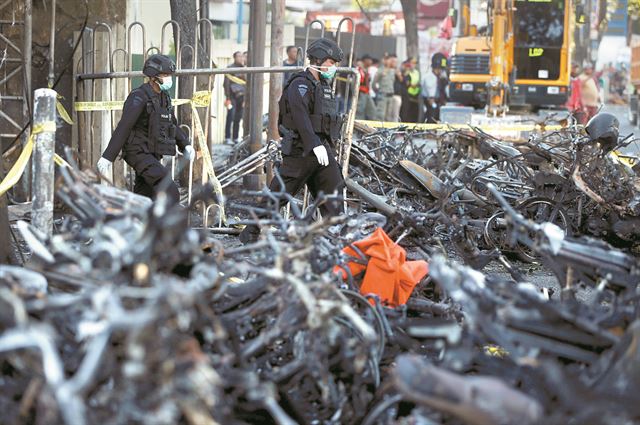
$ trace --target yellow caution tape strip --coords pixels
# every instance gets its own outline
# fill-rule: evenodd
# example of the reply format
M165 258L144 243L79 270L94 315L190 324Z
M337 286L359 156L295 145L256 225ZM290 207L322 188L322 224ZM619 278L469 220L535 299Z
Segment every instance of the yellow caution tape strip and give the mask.
M203 159L203 165L220 203L219 205L222 222L226 225L226 215L224 205L224 196L222 187L215 173L211 155L206 140L199 115L198 114L197 107L203 107L209 105L210 101L210 92L206 91L202 92L196 92L190 101L192 108L192 115L194 122L195 138L198 144L199 149L202 153Z
M18 158L0 184L0 196L2 196L18 182L24 171L33 151L35 136L38 134L46 132L56 132L56 125L55 121L47 121L32 128L29 138Z
M239 78L233 75L229 74L225 74L225 78L227 78L233 82L242 85L246 85L247 83L246 81ZM266 84L264 85L269 84L269 78L265 78L264 82L262 83Z
M58 95L56 101L56 108L59 115L67 124L72 125L74 124L73 121L61 102L60 100L63 96Z
M225 74L225 78L227 78L234 83L242 85L246 85L246 81L231 74Z
M84 112L97 111L103 111L122 110L125 101L88 101L86 102L75 102L74 107L76 111ZM187 104L191 104L197 107L205 107L210 105L210 91L199 91L194 93L193 97L190 99L172 99L172 106L178 106Z
M64 121L70 125L74 124L68 113L60 101L60 99L63 99L64 97L58 94L56 96L56 108L59 115ZM49 89L53 89L53 87L51 83L49 83L48 86Z
M191 99L176 99L172 101L172 106L177 106L186 104L190 104L196 107L206 107L210 105L211 97L211 93L205 90L203 91L198 91L194 93Z
M56 154L54 156L54 161L58 166L63 167L70 167L70 166L60 155Z
M541 128L540 126L532 124L514 125L503 125L485 126L487 125L472 126L468 124L439 124L417 123L390 122L367 120L356 120L357 124L365 125L374 128L384 128L389 129L401 127L406 127L410 129L421 130L448 130L478 128L485 131L530 131ZM552 131L563 129L564 127L558 125L551 125L549 126L544 126L545 130Z
M122 110L125 101L92 101L90 102L75 102L74 105L75 110L84 112L89 111L101 111Z
M631 168L633 168L640 160L640 158L634 156L628 155L626 155L621 152L617 151L612 151L611 153L612 157L621 163L626 165Z

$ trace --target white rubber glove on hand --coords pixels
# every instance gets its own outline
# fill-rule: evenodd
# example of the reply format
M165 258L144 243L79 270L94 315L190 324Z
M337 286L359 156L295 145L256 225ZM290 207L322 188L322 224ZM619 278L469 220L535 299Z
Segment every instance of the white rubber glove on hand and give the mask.
M328 153L326 149L323 145L321 145L314 148L313 151L317 159L319 164L323 166L327 166L329 164L329 160Z
M195 158L195 152L194 148L190 145L188 145L184 148L183 155L183 156L186 160L191 161Z
M107 159L103 157L101 157L98 161L96 167L97 165L98 172L103 176L107 178L111 178L111 168L112 162Z

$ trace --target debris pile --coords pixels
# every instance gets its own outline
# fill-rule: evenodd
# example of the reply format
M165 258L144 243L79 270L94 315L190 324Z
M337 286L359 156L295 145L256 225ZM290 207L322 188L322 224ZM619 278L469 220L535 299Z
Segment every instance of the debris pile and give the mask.
M387 130L363 136L353 147L348 196L349 214L319 221L313 219L318 205L335 195L322 196L304 210L286 193L247 193L247 197L263 196L269 201L244 221L264 228L259 242L245 246L188 226L187 211L160 198L153 204L126 192L93 184L91 175L63 168L58 195L70 212L50 240L22 221L18 229L33 253L29 269L0 265L0 301L2 305L0 403L6 423L89 424L339 423L344 424L640 423L640 407L634 402L640 389L640 320L638 282L640 261L622 248L636 241L634 234L615 229L611 216L634 221L632 202L620 205L595 199L585 187L604 198L615 173L626 173L629 199L635 199L633 168L585 141L581 133L564 130L511 146L480 132L416 133ZM360 241L373 237L379 242L392 241L402 245L401 264L428 260L428 274L420 273L407 302L389 302L387 281L368 281L366 292L362 288L372 256ZM557 275L563 289L551 297L527 281L513 257L540 262ZM590 166L602 174L583 187L579 175ZM283 199L290 201L290 218L285 220L276 206ZM593 238L600 229L619 250ZM493 262L508 275L480 271ZM204 189L194 200L211 195ZM590 222L599 218L600 227L594 229Z
M472 131L462 130L448 132L441 135L383 130L366 135L354 146L350 190L366 189L369 193L359 190L359 194L377 202L367 202L388 216L400 211L400 225L409 216L437 216L435 228L440 224L450 228L455 223L457 233L464 233L472 249L464 256L469 262L476 251L496 249L517 254L522 260L532 261L531 253L520 246L511 247L503 241L505 233L503 212L496 199L488 193L488 184L492 183L513 206L526 217L540 223L547 221L560 226L566 235L587 235L601 239L619 248L633 248L640 243L638 202L640 198L637 158L621 155L616 149L631 143L625 140L615 146L604 147L592 141L579 129L567 128L559 131L533 134L528 141L512 144L497 139L479 130ZM408 152L406 159L398 159L401 151ZM463 242L459 236L449 235L459 244Z

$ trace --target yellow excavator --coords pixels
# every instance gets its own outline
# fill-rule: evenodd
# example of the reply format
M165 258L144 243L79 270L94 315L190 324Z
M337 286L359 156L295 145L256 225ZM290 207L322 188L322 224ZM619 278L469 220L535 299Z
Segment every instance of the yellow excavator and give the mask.
M457 1L462 6L453 13L460 18L460 36L454 41L450 62L450 100L461 105L479 107L485 106L488 116L503 116L512 106L526 106L534 110L542 108L558 108L566 103L569 92L573 8L571 0L489 0L486 4L487 24L485 28L479 28L473 22L472 9L478 17L481 2L472 0Z

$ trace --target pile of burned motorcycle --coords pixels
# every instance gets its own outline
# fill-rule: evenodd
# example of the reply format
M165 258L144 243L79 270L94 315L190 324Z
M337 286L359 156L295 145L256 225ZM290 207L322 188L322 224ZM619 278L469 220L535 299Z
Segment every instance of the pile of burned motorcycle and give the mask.
M245 193L249 200L263 195L270 205L252 211L243 222L260 224L264 230L258 242L243 247L233 238L191 228L185 208L168 206L162 195L155 204L122 191L93 184L91 175L62 167L57 194L66 206L53 237L47 238L24 221L16 225L32 256L27 267L0 266L0 350L3 423L72 424L263 424L529 424L640 423L640 323L638 279L640 263L633 254L635 226L614 226L635 219L634 165L591 144L579 131L566 130L533 137L525 144L507 144L479 131L452 131L440 135L399 129L363 134L353 147L346 200L350 214L316 221L316 206L342 194L323 195L306 209L285 193ZM428 259L429 271L404 305L390 306L374 293L360 293L361 274L335 274L353 263L367 265L366 255L347 255L344 249L369 236L378 228L406 249L408 259ZM523 277L520 260L540 263L557 275L562 291L550 297ZM276 206L283 199L290 202L289 217L285 220ZM210 203L210 189L194 194L194 202ZM507 275L481 272L490 263L507 271ZM242 199L228 207L243 212ZM587 287L589 298L579 296Z

